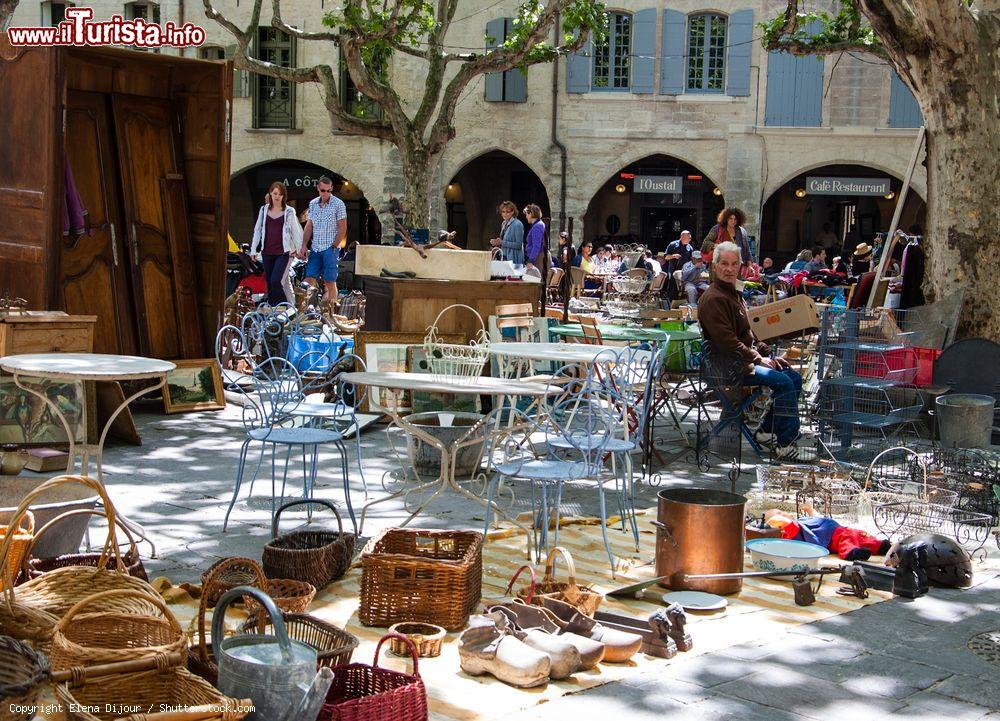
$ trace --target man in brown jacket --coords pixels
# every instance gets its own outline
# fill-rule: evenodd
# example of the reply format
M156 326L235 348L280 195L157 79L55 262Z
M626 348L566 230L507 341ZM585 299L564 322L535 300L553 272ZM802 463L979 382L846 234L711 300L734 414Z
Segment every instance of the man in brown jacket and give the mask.
M745 365L746 375L744 382L748 385L761 385L772 389L773 403L756 436L760 443L777 443L777 458L781 460L794 460L797 456L796 441L799 435L800 424L797 403L802 386L802 377L791 368L784 358L771 356L770 347L757 340L752 333L742 297L735 287L742 263L740 247L728 241L717 246L714 251L713 262L714 280L698 302L698 317L704 338L709 344L711 353L739 357Z

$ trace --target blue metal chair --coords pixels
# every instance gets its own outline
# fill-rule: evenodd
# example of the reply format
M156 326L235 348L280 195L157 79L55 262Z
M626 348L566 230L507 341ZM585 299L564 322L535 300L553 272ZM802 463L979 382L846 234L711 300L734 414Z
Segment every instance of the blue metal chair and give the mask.
M592 480L598 484L602 535L613 575L615 570L614 557L607 534L606 520L607 516L603 485L607 473L604 464L610 442L620 430L621 415L608 388L587 374L588 369L578 366L567 366L560 369L550 386L550 404L533 417L515 408L496 409L486 418L485 429L489 461L495 473L488 487L487 511L484 529L488 532L495 497L499 486L507 478L531 481L531 500L536 519L528 539L529 553L534 549L536 562L540 562L549 549L548 534L550 519L549 496L554 490L554 542L557 546L563 482ZM563 383L561 378L574 378L574 383Z
M703 346L700 363L700 378L704 389L711 391L719 403L721 411L719 418L704 437L701 432L701 421L702 411L708 418L706 391L700 392L696 454L699 459L708 443L717 438L725 431L738 431L737 440L741 434L759 459L763 459L762 449L744 420L744 413L761 395L761 387L755 386L746 392L746 363L740 357L713 351L707 341ZM742 444L737 442L736 455L740 457Z

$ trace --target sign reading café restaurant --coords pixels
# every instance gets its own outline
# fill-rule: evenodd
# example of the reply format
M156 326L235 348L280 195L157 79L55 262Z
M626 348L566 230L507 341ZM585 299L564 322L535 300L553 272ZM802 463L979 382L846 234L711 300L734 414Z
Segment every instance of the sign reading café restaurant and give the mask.
M682 191L682 176L636 175L633 180L633 191L637 193L660 194L680 194Z
M816 176L806 178L806 193L810 195L847 195L870 196L884 196L890 192L890 178L865 178L831 177Z

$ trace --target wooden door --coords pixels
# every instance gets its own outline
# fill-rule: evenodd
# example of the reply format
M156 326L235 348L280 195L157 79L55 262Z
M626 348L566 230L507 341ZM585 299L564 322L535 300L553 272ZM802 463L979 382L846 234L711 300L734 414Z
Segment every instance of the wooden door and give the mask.
M182 174L179 148L177 117L170 102L164 99L116 94L112 96L121 180L141 348L144 354L155 358L170 359L200 355L202 345L196 316L178 311L178 294L160 180ZM180 279L184 285L188 279Z
M139 350L128 280L129 268L119 197L118 170L113 150L113 134L109 122L108 97L101 93L69 91L67 99L65 148L76 186L86 210L89 233L78 237L63 236L60 246L59 287L61 307L70 314L97 315L97 322L94 331L94 352L134 354Z

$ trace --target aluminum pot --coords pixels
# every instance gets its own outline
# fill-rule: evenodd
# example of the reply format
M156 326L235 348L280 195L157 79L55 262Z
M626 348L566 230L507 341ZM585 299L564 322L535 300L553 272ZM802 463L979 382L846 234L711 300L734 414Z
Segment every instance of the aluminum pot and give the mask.
M658 584L673 590L695 590L724 595L738 593L742 586L742 579L708 579L684 581L685 574L739 573L744 570L745 509L746 497L729 492L698 488L664 489L658 493L657 534L655 565L655 575L668 577Z

